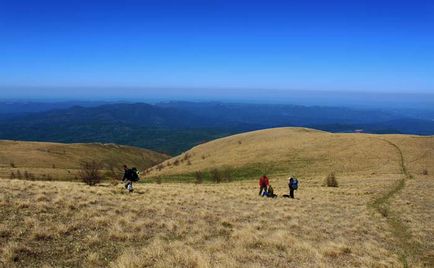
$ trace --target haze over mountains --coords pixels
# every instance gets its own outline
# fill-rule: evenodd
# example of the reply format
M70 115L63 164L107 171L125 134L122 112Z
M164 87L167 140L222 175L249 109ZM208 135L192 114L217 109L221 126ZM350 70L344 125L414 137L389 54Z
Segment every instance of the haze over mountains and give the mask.
M153 104L137 103L71 102L57 103L0 103L0 139L66 142L98 142L123 144L147 148L171 154L177 154L201 143L217 138L237 133L274 127L296 126L312 128L334 132L348 132L361 131L371 133L395 133L429 135L434 135L434 116L430 110L389 110L336 107L307 106L279 104L245 104L214 102L165 102Z
M414 92L410 90L402 92L365 91L361 92L349 90L287 90L243 88L220 88L188 87L184 88L168 87L159 88L137 87L72 87L8 87L0 85L0 99L15 100L15 103L21 103L27 99L40 104L54 102L66 104L78 103L90 103L115 102L119 100L126 102L138 102L155 103L172 101L203 102L217 102L271 104L285 104L314 106L347 107L394 110L399 109L433 110L434 102L434 95L431 91L421 92Z

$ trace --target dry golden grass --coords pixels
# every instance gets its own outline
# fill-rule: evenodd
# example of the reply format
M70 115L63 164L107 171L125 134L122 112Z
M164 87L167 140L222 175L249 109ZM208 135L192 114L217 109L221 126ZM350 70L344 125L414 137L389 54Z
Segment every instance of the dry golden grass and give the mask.
M398 135L334 134L306 129L281 128L243 134L214 141L194 148L187 153L167 161L159 172L155 166L149 176L172 176L217 168L232 168L236 171L259 166L268 172L275 192L280 195L287 193L287 177L294 174L301 181L295 200L283 198L270 199L258 197L257 180L261 172L247 176L246 180L220 184L169 183L157 184L137 184L135 192L129 195L120 185L105 183L94 188L73 182L49 182L0 179L0 267L214 267L434 267L434 203L433 194L434 138ZM340 187L324 187L324 177L331 172L336 172ZM428 175L423 175L425 168Z
M340 188L321 187L324 177L313 177L302 181L295 200L281 198L269 199L258 197L256 181L247 181L222 184L138 184L133 194L125 193L121 186L104 185L93 187L71 182L36 182L0 179L0 220L0 261L4 267L27 267L31 266L118 267L401 267L400 257L394 247L395 239L392 235L386 219L370 208L369 203L400 179L395 174L381 177L340 177ZM429 191L425 190L414 196L404 214L411 222L415 240L425 245L420 251L422 257L410 260L411 268L433 263L430 257L434 235L432 231L432 198ZM272 177L271 181L277 194L286 193L286 177ZM432 178L411 181L407 190L416 190L432 184ZM398 194L393 200L393 208L401 208L405 198Z
M160 154L149 150L126 146L122 146L110 144L68 144L37 142L7 141L0 141L0 177L9 178L12 171L17 177L18 171L25 180L25 172L31 173L36 179L70 180L75 177L80 166L80 161L93 161L104 162L105 168L109 169L110 167L117 168L121 167L123 163L142 169L152 166L168 158L166 155Z
M425 169L429 175L434 173L434 136L418 136L396 135L387 135L383 137L392 142L398 146L402 152L408 171L413 175L418 175L422 174Z
M391 206L392 212L400 216L404 230L412 238L404 243L405 249L411 261L423 264L427 267L434 267L434 195L431 193L434 188L434 178L425 176L416 176L416 178L407 181L406 185L400 193L392 199Z
M196 171L208 171L214 168L222 168L229 167L242 170L254 167L261 167L264 172L276 175L285 174L299 176L325 176L331 172L335 172L338 176L342 174L375 175L384 174L400 174L400 167L395 163L399 162L399 155L394 147L386 141L389 139L401 147L406 157L409 172L421 174L425 168L431 175L434 171L434 137L426 137L403 135L340 134L336 134L304 128L276 128L245 133L216 140L197 146L187 152L162 163L163 169L155 167L150 170L149 177L164 176L178 176L184 174L192 174Z

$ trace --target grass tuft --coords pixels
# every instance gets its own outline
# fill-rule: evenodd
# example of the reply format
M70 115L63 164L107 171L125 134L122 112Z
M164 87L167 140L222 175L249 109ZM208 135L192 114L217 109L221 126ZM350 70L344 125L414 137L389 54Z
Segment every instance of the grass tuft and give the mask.
M202 184L204 179L203 177L203 173L200 171L196 171L194 177L195 175L195 183L198 184Z
M221 172L217 169L215 168L210 171L210 174L213 182L217 183L221 183L222 181L222 176Z
M328 187L337 187L339 186L338 183L337 179L334 172L330 173L325 179L325 185Z

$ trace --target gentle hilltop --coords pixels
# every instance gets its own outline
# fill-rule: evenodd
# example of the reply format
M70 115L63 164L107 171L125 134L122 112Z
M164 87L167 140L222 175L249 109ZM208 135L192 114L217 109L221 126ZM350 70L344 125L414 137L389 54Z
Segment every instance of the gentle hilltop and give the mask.
M149 170L148 176L152 178L158 177L169 180L195 180L195 172L202 172L205 179L210 177L210 171L216 169L224 173L230 173L231 179L252 179L263 173L280 176L309 176L326 175L331 172L347 175L363 175L398 174L402 171L399 164L400 152L404 155L410 172L420 174L426 170L430 173L434 172L434 136L393 135L356 134L354 133L338 134L303 128L276 128L245 133L215 140L195 147L179 156L167 160Z
M5 178L10 178L12 172L15 177L22 176L22 178L29 177L26 179L74 180L78 170L82 161L94 161L103 163L103 168L107 171L112 171L121 172L121 168L124 163L141 169L145 169L159 163L169 157L167 155L144 149L134 147L111 144L71 144L40 142L8 141L0 141L0 177Z

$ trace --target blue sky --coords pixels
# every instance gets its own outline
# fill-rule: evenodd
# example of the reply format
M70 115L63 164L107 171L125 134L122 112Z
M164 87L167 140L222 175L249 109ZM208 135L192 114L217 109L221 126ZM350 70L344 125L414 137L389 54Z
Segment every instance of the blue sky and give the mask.
M0 96L8 96L20 91L37 94L39 88L50 88L55 95L70 94L71 88L87 87L82 93L89 90L114 95L119 94L119 88L183 88L221 88L229 90L243 89L316 90L375 92L417 92L434 93L434 1L233 1L171 1L167 0L153 1L97 1L93 0L79 1L20 1L0 0Z

